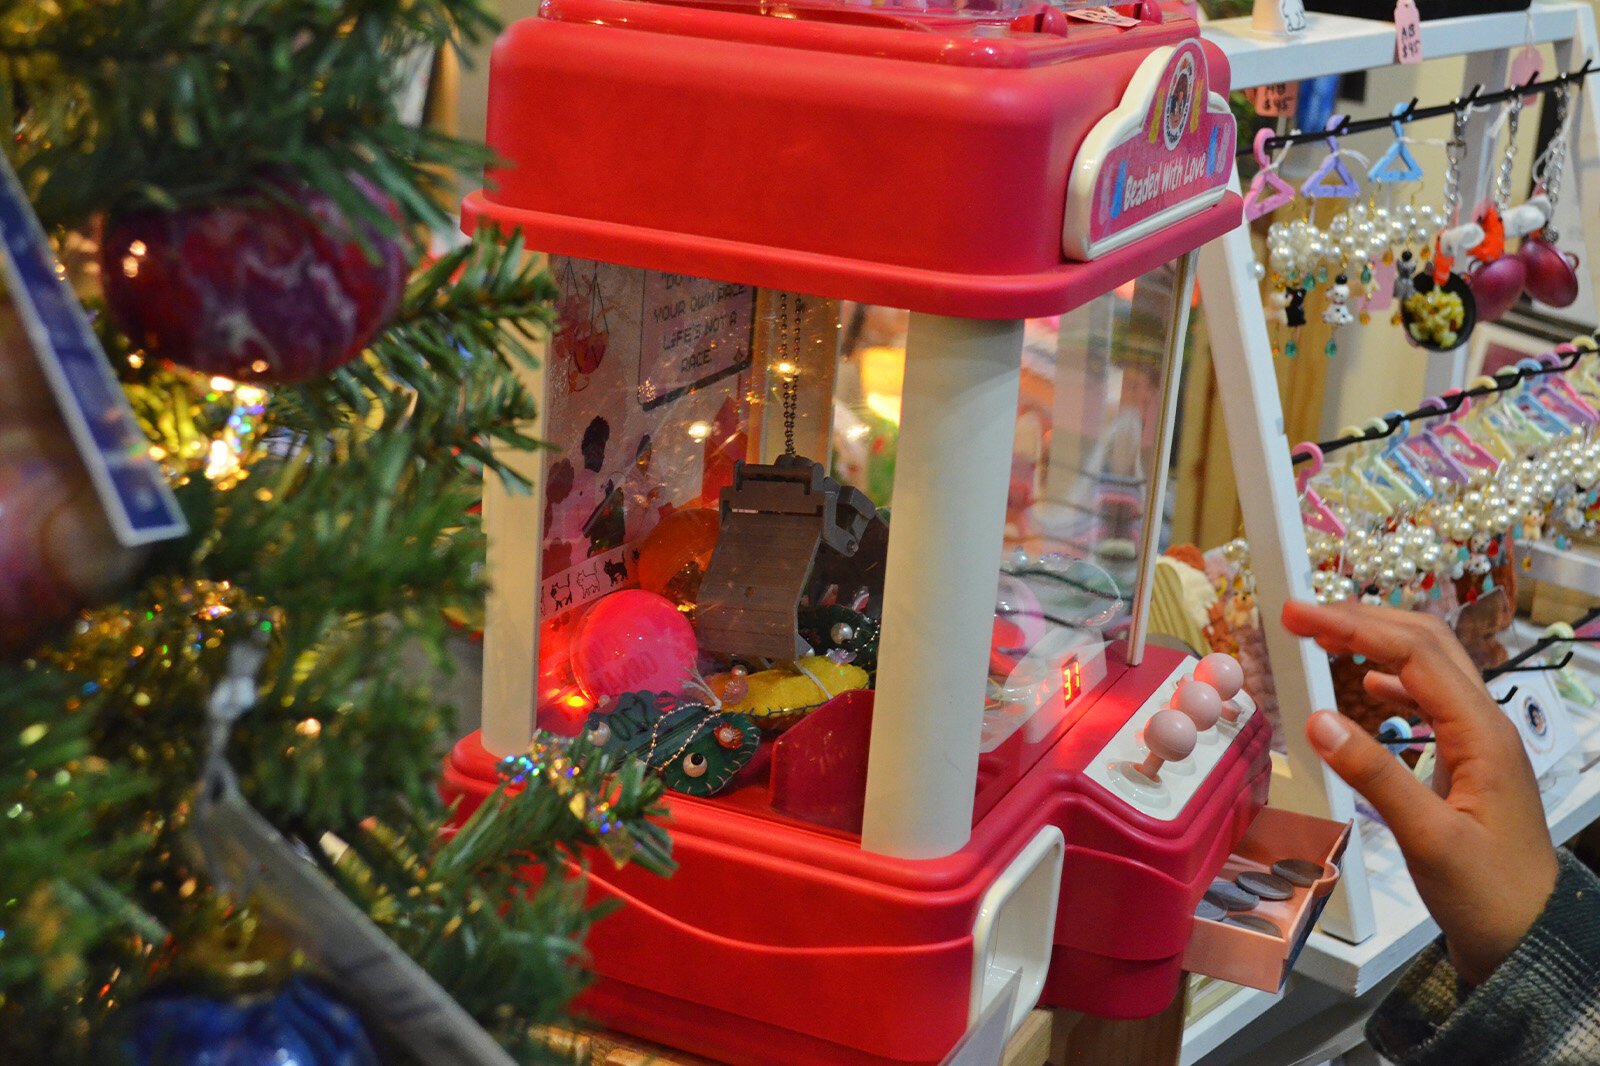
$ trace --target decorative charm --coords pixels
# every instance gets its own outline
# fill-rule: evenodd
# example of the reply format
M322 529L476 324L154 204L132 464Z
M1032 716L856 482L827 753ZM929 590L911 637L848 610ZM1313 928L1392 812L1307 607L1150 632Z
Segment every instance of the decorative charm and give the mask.
M1254 155L1259 168L1244 198L1244 213L1247 221L1253 221L1293 201L1296 197L1296 190L1276 172L1280 160L1269 160L1264 147L1273 135L1271 129L1264 127L1257 132L1253 142Z
M1501 215L1509 206L1522 97L1516 96L1507 106L1508 143L1498 172L1493 200L1480 211L1477 221L1484 231L1484 239L1469 252L1482 264L1472 270L1469 277L1478 316L1485 321L1496 321L1513 307L1523 292L1527 271L1525 263L1520 257L1505 253L1505 225Z
M1553 226L1547 223L1543 230L1525 239L1518 253L1527 270L1526 288L1533 298L1552 307L1566 307L1575 301L1578 291L1576 269L1579 258L1557 249L1558 236ZM1570 87L1564 84L1553 90L1556 97L1556 117L1555 132L1535 169L1548 200L1552 220L1559 196L1565 160L1570 141Z
M609 712L595 712L586 720L590 740L607 751L633 754L661 776L669 789L693 796L711 796L722 790L755 754L760 742L760 730L748 715L715 711L701 703L677 703L666 693L630 692L619 698Z
M1434 238L1434 259L1412 279L1413 290L1399 305L1407 339L1419 347L1433 351L1450 351L1464 343L1476 323L1476 309L1471 288L1461 275L1452 271L1453 256L1445 254L1440 239ZM1447 226L1456 224L1460 203L1460 172L1466 149L1465 134L1467 111L1456 112L1452 139L1446 144L1447 166L1445 178L1445 217Z
M709 508L691 508L666 515L641 542L637 550L637 577L640 588L662 596L680 606L696 603L700 586L716 545L720 530L720 517L716 510Z
M1327 295L1327 301L1321 319L1335 330L1354 321L1354 316L1349 307L1350 289L1347 276L1343 274L1338 274L1329 288ZM1337 353L1336 341L1331 335L1325 350L1326 354L1331 357Z
M722 699L724 712L747 715L767 732L776 732L792 726L807 714L840 693L868 687L869 678L866 670L856 665L838 662L824 656L808 656L779 668L752 673L740 679L728 674L709 679L710 688ZM743 697L735 697L734 693L743 690Z
M800 612L800 634L816 652L839 665L852 664L870 672L876 668L880 627L879 620L863 610L836 604L802 608Z
M1338 139L1331 133L1346 122L1347 115L1335 114L1329 117L1325 128L1330 134L1326 139L1329 154L1324 161L1300 186L1301 194L1311 199L1353 197L1358 195L1360 190L1353 175L1342 160Z
M403 245L371 224L352 219L325 193L285 183L282 190L299 202L295 209L261 199L164 212L142 211L110 218L100 252L107 309L121 330L151 354L203 373L256 382L287 383L321 376L355 358L398 308L407 272ZM397 218L393 205L361 179L351 178L356 191ZM369 248L355 237L358 226Z
M556 360L569 364L567 382L568 392L578 392L587 387L589 376L599 368L609 346L609 329L598 278L598 266L596 262L587 283L580 283L572 267L573 259L567 258L560 276L561 299L558 305L558 319L552 343L552 351Z
M672 602L655 593L633 589L611 593L598 601L583 618L572 643L571 662L575 678L590 698L596 700L642 690L679 693L694 676L698 651L692 626Z

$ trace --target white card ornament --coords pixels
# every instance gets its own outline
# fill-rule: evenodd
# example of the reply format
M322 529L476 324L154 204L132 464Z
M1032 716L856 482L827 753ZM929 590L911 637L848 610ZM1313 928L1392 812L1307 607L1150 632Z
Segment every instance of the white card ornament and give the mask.
M61 274L50 243L8 159L0 153L0 268L15 308L117 540L128 548L183 536L189 527L157 463L149 457L148 444L134 417L120 385L70 285Z
M1118 106L1096 123L1081 145L1069 179L1063 234L1063 249L1068 260L1093 260L1216 204L1223 196L1232 173L1236 125L1226 98L1209 90L1208 64L1200 45L1191 39L1177 46L1156 49L1138 66Z
M1556 765L1563 756L1577 746L1578 740L1567 703L1554 686L1549 673L1541 671L1523 671L1504 674L1494 679L1488 687L1496 700L1504 700L1513 688L1517 690L1500 706L1516 726L1537 776L1542 777Z

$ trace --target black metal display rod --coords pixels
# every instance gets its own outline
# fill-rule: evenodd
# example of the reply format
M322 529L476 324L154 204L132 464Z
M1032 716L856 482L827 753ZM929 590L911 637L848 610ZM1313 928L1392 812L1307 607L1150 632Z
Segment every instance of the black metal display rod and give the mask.
M1474 86L1470 92L1447 103L1420 108L1418 98L1414 97L1404 111L1375 118L1353 121L1346 117L1338 126L1330 130L1312 131L1296 131L1271 137L1264 144L1263 151L1268 152L1295 144L1323 141L1330 137L1343 137L1364 132L1389 129L1394 123L1405 123L1453 115L1459 111L1489 107L1522 96L1546 93L1565 85L1581 84L1585 78L1600 71L1588 60L1579 69L1542 81L1530 78L1525 84L1494 92L1484 92L1482 84ZM1236 153L1241 158L1252 156L1255 149L1253 145Z
M1387 438L1407 423L1453 413L1470 399L1497 394L1510 390L1533 378L1570 371L1586 355L1595 353L1595 349L1579 348L1563 357L1561 362L1533 369L1508 370L1495 375L1495 383L1461 391L1452 391L1449 395L1435 398L1426 405L1410 412L1391 414L1384 417L1384 429L1373 428L1360 434L1340 437L1317 445L1324 456L1348 447ZM1291 461L1297 465L1312 458L1310 452L1297 452ZM1600 331L1596 331L1596 341L1600 344Z
M1600 639L1592 636L1575 635L1574 637L1546 637L1536 641L1533 645L1502 663L1483 671L1483 680L1488 681L1507 673L1518 672L1525 662L1556 644L1567 643L1593 643ZM1579 630L1600 618L1600 606L1589 611L1571 626L1575 633ZM1560 665L1564 665L1571 658L1570 654Z

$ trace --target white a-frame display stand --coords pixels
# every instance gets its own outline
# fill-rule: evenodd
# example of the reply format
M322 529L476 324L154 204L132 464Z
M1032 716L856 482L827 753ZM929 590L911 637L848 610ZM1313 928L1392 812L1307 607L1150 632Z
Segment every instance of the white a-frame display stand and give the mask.
M1311 574L1260 291L1251 271L1254 256L1248 229L1242 226L1201 250L1200 286L1234 467L1239 485L1250 487L1240 497L1288 750L1288 758L1275 761L1271 800L1275 805L1339 821L1354 817L1352 792L1324 767L1304 737L1304 723L1314 710L1336 706L1327 657L1313 643L1295 638L1276 623L1276 612L1287 598L1312 599ZM1287 38L1252 31L1249 17L1209 23L1203 33L1229 56L1235 90L1392 65L1396 35L1391 24L1324 14L1309 14L1305 31ZM1526 43L1554 44L1555 72L1575 69L1588 60L1598 62L1594 14L1587 2L1535 3L1529 11L1428 21L1422 24L1424 57L1467 56L1463 92L1480 83L1488 92L1507 86L1510 56ZM1340 889L1323 914L1321 930L1349 942L1366 941L1378 928L1358 835L1352 835ZM1577 202L1599 188L1600 117L1584 93L1574 94L1578 135L1569 159L1565 198ZM1496 115L1488 110L1473 114L1462 178L1462 203L1475 204L1487 192L1494 156L1488 130ZM1429 356L1428 393L1464 383L1466 346L1453 353ZM1600 293L1600 262L1591 251L1582 256ZM1444 101L1452 90L1438 85L1433 93L1422 92L1424 105ZM1564 243L1575 243L1577 230L1563 226Z

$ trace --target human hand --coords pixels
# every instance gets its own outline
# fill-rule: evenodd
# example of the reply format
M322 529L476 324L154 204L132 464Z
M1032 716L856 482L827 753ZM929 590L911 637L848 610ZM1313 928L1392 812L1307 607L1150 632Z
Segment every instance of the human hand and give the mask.
M1423 901L1443 931L1452 965L1468 984L1480 985L1513 950L1544 910L1557 879L1558 867L1533 772L1516 729L1485 689L1481 676L1451 631L1432 616L1349 602L1324 607L1290 601L1283 609L1282 622L1290 632L1313 639L1330 654L1359 654L1378 667L1365 676L1365 687L1373 696L1414 707L1434 728L1437 766L1431 791L1388 749L1338 713L1320 710L1307 722L1307 738L1330 767L1376 808L1392 830Z

